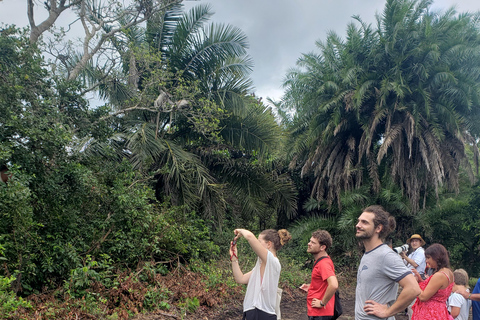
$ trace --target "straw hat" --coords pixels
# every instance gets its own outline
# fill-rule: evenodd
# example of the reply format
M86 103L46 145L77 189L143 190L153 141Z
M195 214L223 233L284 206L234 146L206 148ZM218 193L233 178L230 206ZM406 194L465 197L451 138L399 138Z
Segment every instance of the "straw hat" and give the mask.
M421 242L421 246L424 246L425 244L425 242L422 237L418 234L414 234L406 241L409 246L412 239L419 239Z

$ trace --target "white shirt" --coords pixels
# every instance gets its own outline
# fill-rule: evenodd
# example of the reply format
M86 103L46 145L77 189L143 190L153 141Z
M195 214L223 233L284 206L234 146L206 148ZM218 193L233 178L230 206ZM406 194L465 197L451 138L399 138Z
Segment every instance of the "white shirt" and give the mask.
M451 307L460 307L460 311L458 315L455 319L458 320L468 320L470 307L471 305L471 301L466 299L460 294L456 293L452 293L449 298L448 301L448 311L451 312Z
M424 247L420 247L408 255L408 258L413 259L417 265L418 265L416 269L421 276L425 273L426 263L425 252L423 248ZM411 269L413 268L413 266L407 262L405 261L407 267Z
M248 282L247 289L243 304L243 308L244 312L256 308L270 314L276 314L275 310L277 295L277 289L280 275L281 267L279 260L269 251L268 251L263 280L261 279L260 270L261 261L258 257L255 267L253 269Z

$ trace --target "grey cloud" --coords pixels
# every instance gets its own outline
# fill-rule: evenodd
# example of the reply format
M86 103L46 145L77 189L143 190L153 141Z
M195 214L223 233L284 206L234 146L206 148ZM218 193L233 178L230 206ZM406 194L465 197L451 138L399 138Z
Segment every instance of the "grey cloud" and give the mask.
M279 99L282 94L281 84L287 70L294 66L301 54L314 51L316 41L325 39L327 32L331 30L343 37L348 23L353 22L352 15L359 15L366 23L375 23L375 13L382 13L386 0L202 0L200 1L183 1L187 10L192 7L201 3L210 3L215 13L211 22L227 23L241 28L248 35L250 46L249 52L253 59L255 64L252 76L256 89L257 96ZM0 2L0 22L17 24L19 26L27 26L26 7L26 0L7 0ZM472 12L480 10L480 0L435 0L432 9L437 10L445 10L453 5L461 12L468 11Z

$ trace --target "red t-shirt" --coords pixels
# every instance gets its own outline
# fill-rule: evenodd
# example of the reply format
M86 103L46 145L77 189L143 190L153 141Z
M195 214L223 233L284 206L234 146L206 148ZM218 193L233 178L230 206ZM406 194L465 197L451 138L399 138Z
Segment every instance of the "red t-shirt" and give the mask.
M312 271L311 281L309 289L308 288L307 298L308 316L333 316L334 311L335 295L332 296L327 305L323 308L315 308L311 306L312 300L315 298L321 300L323 299L326 290L328 286L327 279L331 276L335 276L335 272L333 263L331 259L328 257L319 261L315 266Z

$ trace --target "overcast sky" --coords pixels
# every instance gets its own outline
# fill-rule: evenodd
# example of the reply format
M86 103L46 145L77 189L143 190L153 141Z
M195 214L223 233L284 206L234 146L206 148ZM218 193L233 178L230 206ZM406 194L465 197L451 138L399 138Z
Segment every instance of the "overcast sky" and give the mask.
M283 92L281 85L287 70L295 65L296 60L304 53L315 51L315 40L325 40L327 31L333 30L343 38L348 23L352 21L352 15L358 15L367 23L375 23L375 14L383 11L385 0L200 0L198 1L183 1L187 10L200 3L210 3L215 13L211 21L231 24L240 28L247 34L250 45L249 53L254 61L254 68L252 78L254 82L256 95L264 98L268 97L279 100ZM0 22L22 26L27 26L26 5L26 0L0 0ZM474 12L480 10L480 0L435 0L432 9L437 10L445 10L454 5L458 12Z

